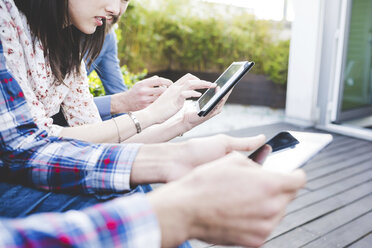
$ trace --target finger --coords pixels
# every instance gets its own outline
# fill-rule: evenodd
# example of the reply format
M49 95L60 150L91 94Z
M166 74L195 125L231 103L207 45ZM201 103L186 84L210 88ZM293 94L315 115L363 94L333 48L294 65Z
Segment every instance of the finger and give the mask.
M149 95L154 95L159 96L164 93L167 89L166 87L159 87L155 88L147 88L146 90L146 94Z
M162 77L154 76L152 77L147 79L143 81L143 83L150 87L168 87L172 85L174 83L170 80Z
M272 152L272 147L269 145L264 145L256 152L250 156L251 159L257 163L262 165L266 159L268 155Z
M293 199L293 194L291 193L272 194L272 189L270 192L263 190L259 191L260 189L264 189L264 185L262 183L261 186L257 193L257 203L252 206L250 210L250 214L256 218L262 218L268 220L272 220L278 218L278 216L282 216L285 212L287 206ZM261 181L265 183L266 186L270 186L270 188L274 189L275 185L269 178L261 178Z
M226 102L227 101L230 94L230 92L226 94L217 105L216 109L217 108L220 108L224 106Z
M181 94L181 96L185 99L191 98L194 97L200 97L202 94L199 92L192 90L186 90L188 91L183 91Z
M150 104L154 102L158 97L159 96L150 95L146 95L146 96L141 98L143 103L148 104Z
M149 104L151 104L156 101L159 97L159 95L151 95L153 96L149 96L147 102L148 100Z
M231 93L231 91L229 91L221 100L218 104L217 103L216 109L220 109L224 106L228 99Z
M290 194L284 194L278 197L282 198L281 199L280 201L282 202L283 206L281 211L273 218L273 222L275 225L279 223L284 217L286 213L286 208L290 202L294 200L296 196L296 194L292 194L294 193Z
M257 226L262 226L262 220L253 220L253 222L251 218L246 218L239 216L242 218L228 218L228 222L226 220L221 229L219 224L213 231L213 235L210 235L205 241L209 243L213 243L221 245L233 246L256 247L261 247L263 244L267 235L264 237L260 234L260 230L257 230Z
M230 90L224 97L223 99L226 101L228 99L232 92L232 90Z
M186 83L185 86L188 90L189 89L195 90L198 89L214 88L218 85L217 84L202 80L189 80L187 85Z
M206 117L206 119L209 119L218 114L222 112L222 109L226 102L228 98L228 95L227 97L225 96L213 109Z
M239 138L227 136L227 152L230 152L234 150L239 151L248 151L256 149L265 143L265 139L266 140L264 135L257 135L259 136L251 137Z
M285 192L293 192L298 190L303 187L306 183L306 175L303 170L297 170L288 175L282 175L282 177L281 190Z
M200 80L199 78L192 74L189 73L185 75L178 80L179 81L195 80Z
M212 117L220 113L221 112L223 107L226 103L232 91L231 89L220 101L207 116L210 117ZM220 88L218 85L216 88L216 93Z

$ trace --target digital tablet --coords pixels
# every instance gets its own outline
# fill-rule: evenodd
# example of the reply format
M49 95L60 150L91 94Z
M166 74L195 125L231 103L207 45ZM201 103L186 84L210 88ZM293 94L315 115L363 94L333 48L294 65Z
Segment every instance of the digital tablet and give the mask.
M284 141L289 145L285 149L275 152L267 156L266 160L262 163L263 169L275 172L285 173L289 173L303 166L312 158L317 154L330 143L333 139L332 135L329 134L306 132L288 131L288 133L298 141L298 143L291 141Z
M299 143L300 142L287 131L284 131L279 133L272 138L254 152L247 157L249 158L256 162L260 164L263 164L266 159L267 153L270 150L267 150L267 146L270 146L271 150L271 155L277 152L281 152L287 149L292 149L296 147Z
M240 80L253 66L255 62L243 61L241 62L233 62L219 78L214 82L217 84L217 88L209 89L197 100L196 105L197 111L199 116L206 116L218 103L222 99Z

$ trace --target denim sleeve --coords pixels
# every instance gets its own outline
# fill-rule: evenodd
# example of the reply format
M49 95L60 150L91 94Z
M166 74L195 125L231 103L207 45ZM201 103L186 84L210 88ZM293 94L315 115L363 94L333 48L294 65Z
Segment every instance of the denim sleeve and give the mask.
M120 63L118 57L118 53L116 37L114 30L106 36L104 44L100 54L93 64L93 66L100 78L103 84L106 94L109 95L125 91L128 90L124 82L123 76L121 72Z
M104 121L107 120L111 119L111 96L103 96L99 97L96 97L95 96L94 101L97 107L102 120Z

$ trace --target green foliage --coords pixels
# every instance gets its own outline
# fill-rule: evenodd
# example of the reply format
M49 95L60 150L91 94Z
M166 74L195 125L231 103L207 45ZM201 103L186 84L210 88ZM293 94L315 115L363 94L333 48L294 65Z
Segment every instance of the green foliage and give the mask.
M170 1L162 0L156 1L156 5L150 6L154 1L145 0L141 1L132 1L127 12L119 24L121 39L119 43L119 57L122 63L127 65L133 71L140 71L148 67L151 72L164 69L176 70L220 72L233 61L244 60L251 60L256 62L254 69L255 73L268 75L274 82L285 85L288 67L289 41L279 41L275 36L275 31L280 30L280 25L265 20L257 20L252 16L245 13L232 14L228 17L217 14L211 7L209 16L195 14L200 6L195 7L195 3L191 0L174 0Z
M147 74L147 70L145 69L141 72L136 74L134 73L129 72L128 67L125 65L121 67L121 70L124 80L125 83L128 88L128 89L132 87L137 82L145 78Z
M277 83L282 84L286 84L288 75L289 51L290 42L288 41L280 41L279 43L272 46L271 46L269 51L268 52L268 60L265 62L264 67L264 71L266 75L269 75L270 79Z
M91 94L96 97L97 96L103 96L105 95L105 91L101 81L96 71L92 71L92 73L88 76L89 82L89 89Z
M129 71L126 65L125 65L121 67L121 71L124 79L124 81L127 87L130 88L137 82L145 78L147 74L147 70L145 69L141 72L136 74L134 73L129 72ZM89 81L89 88L92 95L96 97L97 96L103 96L105 95L105 91L101 81L99 77L96 72L97 71L93 71L88 77Z

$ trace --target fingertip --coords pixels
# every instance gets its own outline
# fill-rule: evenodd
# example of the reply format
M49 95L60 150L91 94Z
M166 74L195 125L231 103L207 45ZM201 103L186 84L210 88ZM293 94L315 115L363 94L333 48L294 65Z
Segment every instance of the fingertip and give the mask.
M306 180L306 175L305 171L301 169L298 169L292 172L292 174L293 176L304 180L305 182Z
M216 85L218 84L207 81L202 81L204 82L209 85L210 85L211 88L215 88L218 86Z
M251 137L247 137L247 139L252 140L256 142L261 145L261 144L265 143L266 139L265 135L261 134L259 135L258 135Z
M258 139L266 140L266 136L264 134L261 134L254 136Z
M298 189L304 187L304 186L306 183L306 176L305 172L301 169L298 169L294 171L289 175L293 178L291 185L292 184L291 186L295 188L293 189Z
M232 151L228 154L228 156L233 157L239 159L244 159L245 161L246 157L247 156L245 156L241 153L237 151L234 150Z

